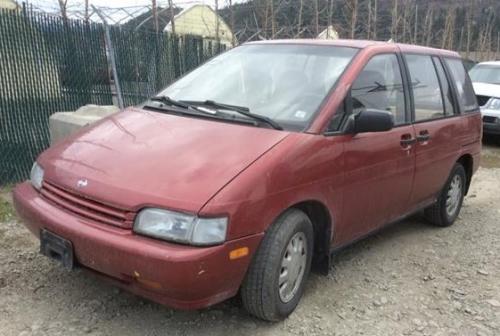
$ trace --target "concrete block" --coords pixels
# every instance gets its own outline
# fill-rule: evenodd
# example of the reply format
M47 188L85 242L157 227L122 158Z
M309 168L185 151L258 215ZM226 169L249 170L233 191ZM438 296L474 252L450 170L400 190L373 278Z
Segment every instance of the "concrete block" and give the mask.
M118 107L112 106L86 105L73 112L57 112L50 116L49 121L49 126L51 145L65 138L81 128L94 123L102 119L119 111Z

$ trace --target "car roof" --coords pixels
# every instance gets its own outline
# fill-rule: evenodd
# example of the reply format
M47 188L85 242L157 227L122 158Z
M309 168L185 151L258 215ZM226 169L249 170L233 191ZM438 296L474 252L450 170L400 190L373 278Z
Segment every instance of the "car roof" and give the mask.
M488 65L499 66L500 68L500 61L489 61L487 62L482 62L477 64L476 66L483 65Z
M373 47L381 47L389 45L396 45L404 52L423 52L431 54L435 54L452 57L461 57L458 53L452 51L421 46L397 43L380 41L364 40L355 40L343 39L333 40L311 39L285 39L281 40L271 40L257 41L245 43L246 45L259 44L284 44L307 45L314 45L333 46L359 48L362 49Z

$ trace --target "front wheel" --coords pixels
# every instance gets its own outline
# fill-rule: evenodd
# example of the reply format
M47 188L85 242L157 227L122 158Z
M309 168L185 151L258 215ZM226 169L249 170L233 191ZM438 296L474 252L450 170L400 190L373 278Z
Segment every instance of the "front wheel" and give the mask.
M461 164L457 163L453 168L449 178L446 183L436 203L425 210L425 214L428 221L434 225L444 227L450 226L454 223L460 212L465 194L466 186L466 175L464 167Z
M277 321L285 318L295 309L303 293L305 282L309 275L313 251L313 229L311 221L305 213L297 209L290 209L280 216L266 233L260 246L253 259L241 288L241 293L243 304L247 311L258 318L269 321Z

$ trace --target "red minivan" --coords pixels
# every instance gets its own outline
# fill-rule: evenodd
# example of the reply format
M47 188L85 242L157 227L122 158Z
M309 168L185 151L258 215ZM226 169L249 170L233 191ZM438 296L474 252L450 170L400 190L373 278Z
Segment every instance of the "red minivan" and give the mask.
M454 223L479 162L482 126L480 113L470 80L458 53L421 47L370 41L310 41L292 40L249 43L233 49L197 68L139 107L129 108L75 134L42 153L32 168L31 180L17 186L14 192L15 205L26 226L41 240L40 252L61 262L66 268L80 267L92 271L141 296L175 308L194 309L210 306L240 293L245 308L258 318L275 321L286 317L297 307L311 268L328 273L331 252L422 209L430 222L441 227Z

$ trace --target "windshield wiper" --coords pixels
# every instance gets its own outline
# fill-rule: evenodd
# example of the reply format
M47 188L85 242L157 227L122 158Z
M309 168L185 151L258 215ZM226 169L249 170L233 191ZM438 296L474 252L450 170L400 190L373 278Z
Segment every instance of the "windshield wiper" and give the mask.
M167 104L168 105L174 106L186 109L190 109L192 107L191 106L187 104L170 98L171 97L165 96L156 96L149 99L149 100Z
M188 103L176 100L173 99L167 96L156 96L151 98L148 100L154 101L181 108L188 110L193 110L207 114L215 115L217 111L214 111L207 109L202 108Z
M249 108L245 107L238 106L225 104L213 101L214 100L208 100L204 101L181 101L181 103L192 105L190 104L198 104L203 105L217 109L224 110L233 111L252 119L265 123L269 125L273 128L277 130L283 130L283 128L277 123L271 119L262 115L254 114L250 112Z

